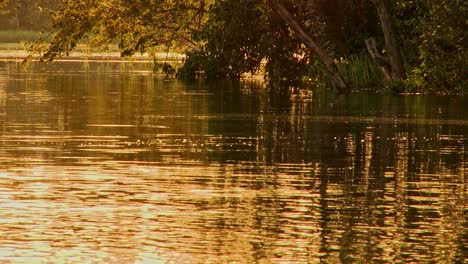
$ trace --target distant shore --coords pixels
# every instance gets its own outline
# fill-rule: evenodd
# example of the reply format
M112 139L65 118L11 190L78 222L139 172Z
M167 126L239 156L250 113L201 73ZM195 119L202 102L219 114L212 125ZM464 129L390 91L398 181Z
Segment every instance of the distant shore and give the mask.
M187 57L183 54L171 52L166 53L162 52L155 53L154 56L148 53L136 54L130 57L122 57L116 48L106 51L92 51L86 46L82 45L77 47L76 51L71 52L69 55L56 59L58 61L85 61L90 60L94 61L117 62L153 62L154 58L159 62L181 62ZM0 60L7 61L21 61L28 57L28 52L24 49L20 43L0 43ZM34 56L32 61L39 60L39 56Z

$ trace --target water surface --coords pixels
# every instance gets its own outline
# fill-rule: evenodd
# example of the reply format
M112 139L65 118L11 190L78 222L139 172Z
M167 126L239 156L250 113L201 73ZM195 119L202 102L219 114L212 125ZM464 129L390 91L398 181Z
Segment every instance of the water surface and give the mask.
M354 94L343 100L303 90L289 97L271 95L252 81L239 84L169 81L148 71L151 66L136 63L68 62L24 66L13 62L0 62L0 263L462 263L466 260L467 230L466 206L468 126L467 97L387 96L375 94Z

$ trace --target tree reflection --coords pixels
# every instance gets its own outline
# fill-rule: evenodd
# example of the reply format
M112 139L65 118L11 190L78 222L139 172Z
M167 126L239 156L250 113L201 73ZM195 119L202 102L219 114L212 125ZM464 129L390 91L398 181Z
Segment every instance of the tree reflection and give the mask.
M442 260L452 259L459 253L456 240L449 240L437 227L445 217L448 207L451 219L460 219L457 223L461 228L463 212L456 210L457 206L443 201L447 199L442 197L453 196L447 200L462 202L467 200L461 197L465 183L463 175L464 165L465 126L440 125L434 128L431 123L415 124L396 118L387 119L387 105L383 104L381 110L373 109L382 115L374 117L371 122L328 116L313 116L297 109L311 109L303 101L292 102L288 116L267 111L257 119L257 161L263 161L265 165L273 167L267 177L275 179L277 189L289 194L288 185L300 191L302 183L313 186L307 191L319 194L320 198L310 210L320 209L321 221L316 223L318 230L322 230L322 250L326 250L328 260L339 259L343 262L362 260L373 262L385 256L389 259L405 261L419 261L423 258ZM307 173L289 171L286 180L282 176L282 166L290 163L306 163L311 171ZM429 248L436 245L452 245L452 251L444 246L442 250L450 253L440 256L432 255ZM431 235L431 239L417 236L421 231ZM426 127L424 136L418 137L421 127ZM416 117L424 119L435 117L424 114ZM336 255L330 248L340 248ZM320 184L315 184L317 171ZM454 189L445 189L446 185L453 185ZM426 189L425 185L433 185L433 181L437 184ZM446 135L445 129L450 129L451 134ZM288 229L279 233L292 233ZM425 175L435 178L429 181ZM460 231L452 230L460 237ZM448 178L442 175L455 175ZM279 226L280 230L288 228Z

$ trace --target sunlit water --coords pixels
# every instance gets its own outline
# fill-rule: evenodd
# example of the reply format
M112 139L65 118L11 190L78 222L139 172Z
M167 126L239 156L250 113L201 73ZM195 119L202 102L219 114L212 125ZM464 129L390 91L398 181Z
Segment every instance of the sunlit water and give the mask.
M237 85L175 82L154 75L141 65L123 64L64 63L26 66L0 61L0 263L464 263L467 259L467 171L468 101L466 97L397 97L372 94L356 94L341 100L301 90L293 96L270 96L259 86L248 82Z

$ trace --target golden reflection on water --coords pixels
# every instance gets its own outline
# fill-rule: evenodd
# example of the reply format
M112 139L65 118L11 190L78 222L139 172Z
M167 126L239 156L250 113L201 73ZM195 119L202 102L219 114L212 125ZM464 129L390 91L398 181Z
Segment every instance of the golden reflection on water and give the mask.
M146 75L91 73L68 75L8 73L0 72L0 234L0 263L432 263L463 263L466 240L466 142L467 121L454 116L443 118L423 115L413 121L407 115L427 111L410 103L411 112L391 108L397 104L366 105L365 110L380 110L373 116L335 116L330 112L344 109L315 109L322 99L307 93L306 101L299 96L287 106L288 112L274 112L272 102L262 96L194 89L176 82L163 82ZM437 114L455 110L441 103Z

